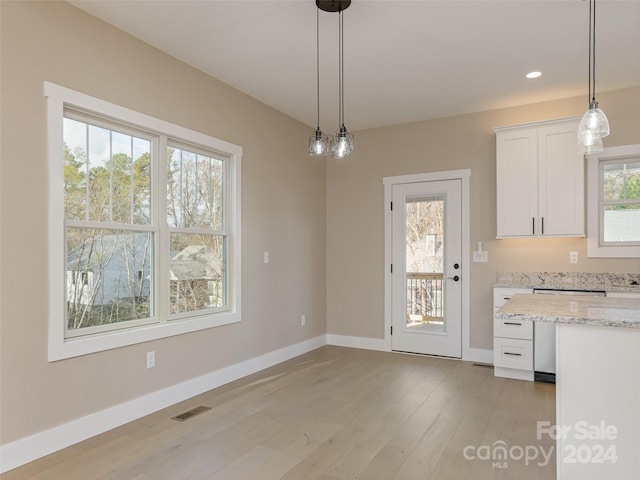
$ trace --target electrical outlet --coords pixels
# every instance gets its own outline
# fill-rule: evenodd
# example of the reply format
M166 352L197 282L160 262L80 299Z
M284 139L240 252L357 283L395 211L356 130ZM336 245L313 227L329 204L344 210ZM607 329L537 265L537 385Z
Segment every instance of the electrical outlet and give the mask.
M571 264L577 264L578 262L578 253L577 251L573 251L571 252L570 253L570 258L569 260Z
M147 352L147 369L154 368L155 366L155 351L149 351L151 352Z
M303 314L301 316L301 326L305 326L306 324L306 316L307 315Z

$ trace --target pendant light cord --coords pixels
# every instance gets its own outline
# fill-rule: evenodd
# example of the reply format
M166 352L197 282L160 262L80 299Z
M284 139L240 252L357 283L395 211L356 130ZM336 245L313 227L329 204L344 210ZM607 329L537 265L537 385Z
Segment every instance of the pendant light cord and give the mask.
M592 28L593 32L592 37L592 74L593 78L592 82L593 86L592 95L592 101L595 101L596 89L596 61L595 63L596 55L595 51L596 41L596 0L590 0L590 17L591 15L591 2L593 5L593 9Z
M340 128L344 123L344 102L343 98L344 82L344 57L343 34L343 13L341 10L339 13L339 118Z
M591 84L592 80L592 1L594 0L589 0L589 5L588 38L588 99L590 103L592 96Z
M316 53L316 59L317 87L317 126L319 130L320 126L320 80L319 69L320 65L319 52L319 10L317 7L316 12L316 48L317 46Z

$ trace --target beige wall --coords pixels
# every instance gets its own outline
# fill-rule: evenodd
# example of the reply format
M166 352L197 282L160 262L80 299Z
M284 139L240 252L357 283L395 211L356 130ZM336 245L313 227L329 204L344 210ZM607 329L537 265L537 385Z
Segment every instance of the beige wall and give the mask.
M357 132L355 152L347 161L329 161L327 173L327 321L329 333L334 334L376 338L384 338L383 298L384 294L384 242L383 177L390 176L471 168L470 252L481 239L485 250L489 250L489 262L470 264L470 343L473 348L492 349L492 311L491 284L495 283L497 271L549 271L640 272L640 259L587 259L585 239L496 240L495 136L490 128L500 126L579 115L587 109L587 99L583 97L440 119L380 129ZM612 134L604 141L606 147L640 142L640 87L598 94L600 105L609 116ZM579 251L579 265L570 265L568 259L571 250Z
M325 166L323 160L312 160L306 155L307 139L312 129L191 68L67 4L55 2L2 2L1 7L2 116L1 185L2 226L1 277L1 440L3 444L214 370L326 333L325 263ZM242 178L243 234L243 319L241 323L48 364L47 359L47 173L45 107L42 83L47 80L231 142L244 147ZM148 350L156 351L156 368L147 371L145 358ZM300 314L306 313L307 327L300 327ZM264 251L270 251L270 264L263 264Z

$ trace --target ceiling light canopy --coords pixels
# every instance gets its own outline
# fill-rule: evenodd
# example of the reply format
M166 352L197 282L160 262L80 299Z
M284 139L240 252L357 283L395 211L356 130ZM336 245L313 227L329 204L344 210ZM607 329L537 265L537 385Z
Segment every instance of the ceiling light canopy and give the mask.
M320 9L327 12L341 12L350 6L352 0L316 0L316 6Z

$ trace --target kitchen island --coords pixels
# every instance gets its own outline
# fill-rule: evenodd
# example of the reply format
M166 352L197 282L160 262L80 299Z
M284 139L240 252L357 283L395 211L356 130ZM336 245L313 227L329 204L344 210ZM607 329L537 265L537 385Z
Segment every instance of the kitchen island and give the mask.
M603 479L630 480L640 478L640 300L623 298L516 294L496 312L497 318L556 323L556 426L543 421L537 425L539 437L551 436L556 439L557 480L588 480Z

